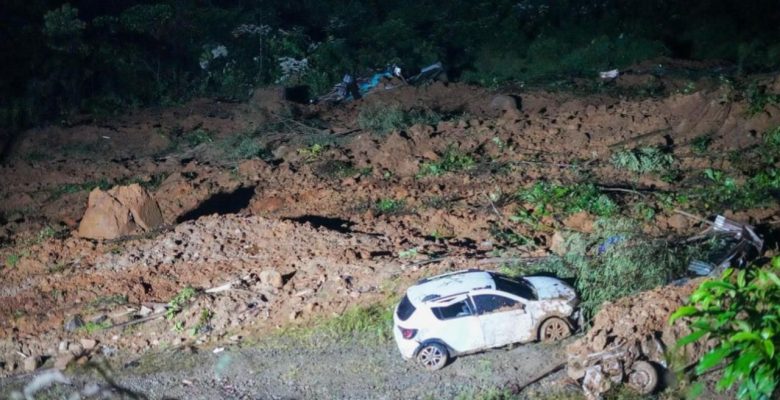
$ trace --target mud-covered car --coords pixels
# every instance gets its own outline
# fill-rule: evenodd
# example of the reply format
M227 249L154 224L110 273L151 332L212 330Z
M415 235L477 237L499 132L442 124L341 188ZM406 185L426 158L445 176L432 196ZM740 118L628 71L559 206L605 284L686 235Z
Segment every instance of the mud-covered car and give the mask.
M394 338L404 359L415 359L427 370L437 370L445 366L452 357L516 343L524 343L538 340L549 341L560 340L570 335L577 316L578 299L573 288L561 280L549 277L533 276L515 278L492 272L477 270L468 270L427 278L409 288L394 312Z

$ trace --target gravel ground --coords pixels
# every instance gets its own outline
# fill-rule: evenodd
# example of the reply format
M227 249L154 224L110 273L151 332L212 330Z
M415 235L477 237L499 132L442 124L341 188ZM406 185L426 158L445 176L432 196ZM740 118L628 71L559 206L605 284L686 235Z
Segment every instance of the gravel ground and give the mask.
M147 355L112 369L93 365L64 373L74 382L72 386L59 385L40 394L39 398L68 398L69 394L99 387L108 389L94 398L207 399L439 399L473 394L483 390L522 386L565 359L562 345L535 343L512 348L498 349L479 354L458 358L442 370L431 373L401 359L392 341L366 343L356 340L305 342L289 340L285 343L250 345L230 347L216 354L209 350L173 350ZM0 380L0 397L7 399L14 390L20 390L35 378L30 375Z

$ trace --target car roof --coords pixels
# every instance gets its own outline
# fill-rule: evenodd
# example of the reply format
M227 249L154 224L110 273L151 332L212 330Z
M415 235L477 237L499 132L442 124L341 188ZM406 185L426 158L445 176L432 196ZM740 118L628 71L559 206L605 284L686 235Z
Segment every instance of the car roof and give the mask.
M491 274L487 271L475 270L465 270L436 276L422 280L407 290L407 295L410 301L416 305L428 301L480 289L495 289L495 283Z

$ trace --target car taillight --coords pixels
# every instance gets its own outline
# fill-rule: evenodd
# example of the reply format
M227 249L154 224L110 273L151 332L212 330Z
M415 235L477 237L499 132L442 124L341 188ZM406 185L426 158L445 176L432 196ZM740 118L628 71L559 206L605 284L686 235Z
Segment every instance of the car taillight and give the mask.
M402 337L405 339L411 339L416 335L417 331L416 329L408 329L400 327L399 328L400 332L402 333Z

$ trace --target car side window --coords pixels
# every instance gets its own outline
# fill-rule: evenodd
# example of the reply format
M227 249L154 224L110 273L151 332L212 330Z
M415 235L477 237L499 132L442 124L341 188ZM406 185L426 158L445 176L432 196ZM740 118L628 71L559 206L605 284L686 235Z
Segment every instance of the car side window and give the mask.
M474 315L466 299L462 300L464 301L460 301L447 306L441 307L432 307L432 310L437 319L444 320L468 316Z
M477 313L481 315L496 312L505 311L517 308L522 307L522 304L512 299L501 296L489 294L482 295L477 295L472 297L476 306Z

